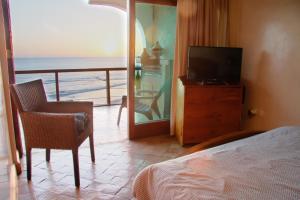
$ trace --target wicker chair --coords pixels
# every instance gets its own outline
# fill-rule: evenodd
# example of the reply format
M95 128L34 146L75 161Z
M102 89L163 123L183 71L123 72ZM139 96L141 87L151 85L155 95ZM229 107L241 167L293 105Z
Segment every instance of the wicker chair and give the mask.
M11 85L11 91L14 102L17 106L22 121L24 132L26 150L27 172L27 178L29 182L31 179L31 152L32 148L42 148L46 149L46 161L50 162L50 149L72 150L73 158L75 181L76 188L80 186L78 151L79 146L89 137L91 157L92 162L95 162L93 134L93 102L48 102L46 96L42 81L43 80L36 80L30 82Z

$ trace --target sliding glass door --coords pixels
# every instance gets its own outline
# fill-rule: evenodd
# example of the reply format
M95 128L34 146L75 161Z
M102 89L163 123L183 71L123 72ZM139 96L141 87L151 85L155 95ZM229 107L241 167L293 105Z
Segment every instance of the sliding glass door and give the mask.
M161 134L169 134L170 128L171 80L172 76L173 62L175 43L176 15L176 8L173 4L167 5L162 5L157 3L145 3L142 1L131 1L129 10L130 20L130 53L129 60L130 64L129 77L129 132L130 138L136 138Z

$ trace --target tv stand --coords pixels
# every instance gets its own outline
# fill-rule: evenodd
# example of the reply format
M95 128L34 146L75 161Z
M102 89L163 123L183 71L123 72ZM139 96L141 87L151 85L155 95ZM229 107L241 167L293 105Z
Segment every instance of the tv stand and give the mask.
M189 81L184 77L180 77L177 82L176 130L176 135L181 145L193 143L200 143L212 138L220 136L227 133L240 130L240 126L242 109L242 100L243 88L241 84L235 85L204 85Z
M220 80L214 79L208 79L203 81L204 84L202 85L225 85L225 82Z
M189 80L190 84L194 82L194 84L207 85L238 85L240 84L236 84L235 82L235 84L227 82L228 81L223 81L215 79L207 79L209 80L194 81L190 81Z

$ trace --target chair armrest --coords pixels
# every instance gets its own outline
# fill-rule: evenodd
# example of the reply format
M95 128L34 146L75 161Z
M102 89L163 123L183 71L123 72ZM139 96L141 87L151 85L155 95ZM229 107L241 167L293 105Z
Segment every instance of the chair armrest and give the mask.
M38 147L44 148L47 147L54 147L61 148L63 147L68 148L73 147L76 143L78 136L75 121L75 114L69 113L56 113L34 112L25 112L21 114L26 142L28 142L31 146Z
M49 102L45 104L38 109L39 112L61 113L68 113L85 112L89 115L92 115L93 111L93 102L81 102L71 101L68 101L64 102Z
M81 101L72 101L74 102L69 101L65 102L63 101L61 102L48 102L38 109L38 111L42 112L59 113L72 113L83 112L87 113L89 122L87 128L87 133L93 133L93 102Z

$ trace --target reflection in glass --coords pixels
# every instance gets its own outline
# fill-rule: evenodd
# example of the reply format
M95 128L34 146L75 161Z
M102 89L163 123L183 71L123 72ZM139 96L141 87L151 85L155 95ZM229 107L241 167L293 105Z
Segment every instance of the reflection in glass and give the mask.
M171 83L175 41L176 11L176 7L170 6L165 6L143 3L136 3L136 29L145 36L143 37L137 37L136 40L135 91L135 123L144 123L156 120L167 120L170 116L170 101Z

